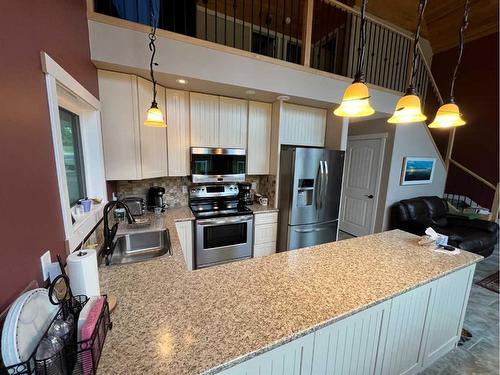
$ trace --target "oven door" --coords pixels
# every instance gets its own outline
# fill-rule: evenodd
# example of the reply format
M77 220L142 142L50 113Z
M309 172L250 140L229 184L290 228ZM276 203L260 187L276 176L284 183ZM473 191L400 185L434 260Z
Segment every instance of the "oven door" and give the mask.
M244 215L238 216L198 220L196 222L196 268L201 268L217 264L245 258L249 258L252 256L253 240L253 215Z
M245 180L246 166L246 151L242 149L204 148L199 148L193 147L191 150L191 165L192 183L220 182L241 182Z

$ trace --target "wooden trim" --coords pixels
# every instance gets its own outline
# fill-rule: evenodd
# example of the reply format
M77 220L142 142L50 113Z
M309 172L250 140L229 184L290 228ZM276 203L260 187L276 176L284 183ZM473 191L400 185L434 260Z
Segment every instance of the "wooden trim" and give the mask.
M448 169L449 167L450 161L452 154L454 144L454 140L455 136L456 128L451 128L453 129L450 129L447 147L445 159L446 165Z
M490 212L489 220L492 221L496 222L497 219L499 214L500 196L500 183L497 183L497 184L493 201L492 206Z
M408 39L413 39L413 34L407 30L401 28L395 25L389 23L381 18L369 13L366 14L366 19L400 35ZM324 0L326 3L343 10L347 12L355 15L360 16L360 10L349 6L336 0Z
M303 15L305 18L305 23L303 24L302 37L302 52L301 61L304 66L308 67L310 66L312 35L313 12L314 6L314 0L305 0L304 5Z
M475 178L487 186L494 190L496 190L498 186L496 186L482 177L478 175L466 167L454 160L455 159L450 158L450 162L452 163L461 169Z

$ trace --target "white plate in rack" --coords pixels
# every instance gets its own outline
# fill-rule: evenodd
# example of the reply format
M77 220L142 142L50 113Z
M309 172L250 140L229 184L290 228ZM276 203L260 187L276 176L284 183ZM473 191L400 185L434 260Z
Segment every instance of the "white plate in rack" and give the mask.
M20 296L13 305L10 310L5 321L2 337L2 348L4 363L8 366L27 360L33 352L41 339L58 310L58 306L50 303L47 290L43 288L38 288L27 292Z

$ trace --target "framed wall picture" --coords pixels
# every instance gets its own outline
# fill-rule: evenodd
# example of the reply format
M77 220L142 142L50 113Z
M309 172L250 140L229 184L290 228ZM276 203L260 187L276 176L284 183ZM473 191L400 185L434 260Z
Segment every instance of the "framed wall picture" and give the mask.
M405 157L403 163L401 178L401 185L411 185L428 184L432 183L435 166L436 158L409 157Z

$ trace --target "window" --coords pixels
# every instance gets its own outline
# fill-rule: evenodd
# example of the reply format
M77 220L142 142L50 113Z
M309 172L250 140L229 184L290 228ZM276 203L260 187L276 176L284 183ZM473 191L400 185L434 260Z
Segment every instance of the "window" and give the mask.
M66 176L70 206L74 206L79 200L86 197L85 177L82 145L80 127L79 116L59 106L59 113L63 148L65 172Z

